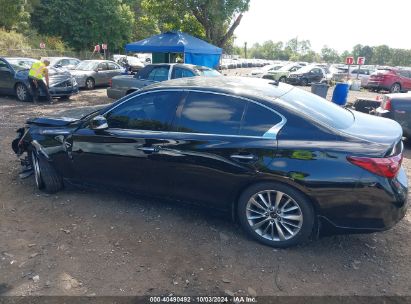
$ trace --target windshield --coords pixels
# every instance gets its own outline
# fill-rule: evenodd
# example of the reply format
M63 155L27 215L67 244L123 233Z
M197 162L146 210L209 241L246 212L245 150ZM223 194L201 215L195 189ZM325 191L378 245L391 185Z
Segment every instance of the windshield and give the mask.
M16 59L7 59L8 62L12 67L15 71L19 71L29 69L31 68L31 66L36 60L24 58L18 58Z
M199 70L201 76L213 77L217 76L221 76L221 75L218 71L211 69L198 69L198 72Z
M97 66L99 62L91 61L83 61L76 66L76 70L84 70L82 71L90 70L94 70Z
M279 102L284 101L285 106L293 109L327 125L337 129L345 129L351 126L354 122L354 117L351 112L331 102L316 95L297 88L296 87L281 97L281 100L276 100Z

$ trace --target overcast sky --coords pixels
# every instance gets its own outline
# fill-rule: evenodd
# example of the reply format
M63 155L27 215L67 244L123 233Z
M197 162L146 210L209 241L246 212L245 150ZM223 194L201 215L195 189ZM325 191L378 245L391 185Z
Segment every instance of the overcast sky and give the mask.
M285 42L296 36L300 39L307 39L311 41L312 48L316 51L320 51L324 44L336 49L341 52L347 49L351 50L355 44L372 45L386 44L394 48L404 48L411 49L411 0L345 0L341 1L325 0L250 0L250 10L245 13L241 22L235 32L235 45L242 46L246 40L249 46L256 42L262 43L267 40L280 41Z

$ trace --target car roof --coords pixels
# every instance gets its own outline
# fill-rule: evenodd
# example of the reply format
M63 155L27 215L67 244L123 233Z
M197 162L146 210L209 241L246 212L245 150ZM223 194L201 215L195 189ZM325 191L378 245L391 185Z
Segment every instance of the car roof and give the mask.
M31 58L25 57L0 57L1 58L2 58L6 60L30 60L39 61L39 60Z
M271 80L248 77L225 76L211 77L203 77L199 76L197 77L191 77L175 79L158 83L151 85L140 91L164 89L184 89L201 90L242 96L251 98L256 97L271 100L279 98L293 89L293 86L283 83L279 83Z

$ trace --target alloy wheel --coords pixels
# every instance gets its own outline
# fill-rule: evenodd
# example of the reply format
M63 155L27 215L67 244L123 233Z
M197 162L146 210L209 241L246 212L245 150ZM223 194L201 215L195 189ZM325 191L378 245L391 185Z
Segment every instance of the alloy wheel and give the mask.
M294 199L283 192L271 190L264 190L253 195L249 200L246 207L246 215L248 223L253 231L260 236L271 241L284 241L289 240L296 236L302 227L303 221L303 215L300 207Z
M26 100L27 96L27 90L23 85L19 84L16 89L16 93L19 100L24 101Z
M87 89L93 89L94 85L93 80L89 78L88 80L87 78L86 85Z
M391 92L394 93L399 93L401 89L400 85L398 84L394 84L392 87Z

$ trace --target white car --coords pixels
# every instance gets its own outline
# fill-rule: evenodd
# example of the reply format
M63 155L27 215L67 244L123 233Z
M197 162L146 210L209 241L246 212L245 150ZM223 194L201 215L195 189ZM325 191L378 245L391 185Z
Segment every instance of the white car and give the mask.
M272 65L267 65L261 68L252 70L249 76L255 77L262 78L262 76L270 71L274 71L279 69L285 65L281 64L270 64Z

